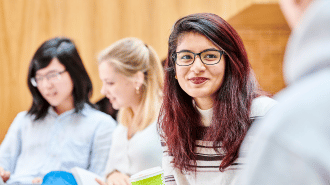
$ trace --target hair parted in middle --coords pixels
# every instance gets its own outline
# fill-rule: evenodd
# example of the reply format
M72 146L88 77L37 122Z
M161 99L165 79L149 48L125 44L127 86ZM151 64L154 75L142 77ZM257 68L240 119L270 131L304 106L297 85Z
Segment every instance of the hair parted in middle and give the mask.
M134 119L134 121L139 122L139 130L143 130L145 128L158 118L161 101L163 84L164 74L161 62L155 50L150 45L146 45L143 41L137 38L130 37L119 40L99 53L98 59L99 63L103 62L107 62L119 72L127 77L131 77L139 71L143 72L145 79L139 91L142 95L141 106L137 115L138 117ZM133 121L133 112L130 108L121 108L118 113L118 121L122 124L126 126Z
M168 148L169 155L173 156L173 161L174 167L179 169L183 172L196 170L190 165L196 165L197 155L194 153L197 139L197 133L202 123L200 115L193 102L193 98L183 91L176 79L175 63L173 53L175 53L181 38L186 34L191 32L200 34L208 39L220 49L224 50L225 68L225 72L223 82L217 91L214 100L213 109L212 124L206 130L203 136L203 140L212 141L214 150L220 153L219 145L224 153L223 159L219 167L219 171L223 171L237 159L239 148L247 131L251 124L250 115L250 109L253 99L263 94L259 87L249 63L246 52L241 39L237 32L227 22L217 15L209 13L198 13L189 15L177 20L172 29L168 43L168 51L167 62L165 66L165 75L163 104L161 110L158 122L161 135Z

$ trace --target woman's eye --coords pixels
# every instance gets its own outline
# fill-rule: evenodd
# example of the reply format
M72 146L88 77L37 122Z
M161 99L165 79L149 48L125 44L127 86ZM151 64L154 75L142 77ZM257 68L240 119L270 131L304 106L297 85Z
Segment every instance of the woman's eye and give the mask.
M180 58L183 60L188 60L192 59L192 56L188 55L185 55Z
M207 55L203 56L203 60L206 61L214 61L219 60L220 55L212 54L205 54Z
M113 82L106 82L106 85L113 85L115 83Z
M210 55L206 55L205 58L211 58L209 59L216 58L218 57L216 55L208 54Z

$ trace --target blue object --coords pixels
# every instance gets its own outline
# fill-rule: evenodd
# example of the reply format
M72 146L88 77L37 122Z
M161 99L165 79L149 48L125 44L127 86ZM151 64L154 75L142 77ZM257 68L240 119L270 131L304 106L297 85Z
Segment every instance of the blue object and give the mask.
M51 171L44 176L42 185L77 185L77 183L74 177L71 173L63 171Z

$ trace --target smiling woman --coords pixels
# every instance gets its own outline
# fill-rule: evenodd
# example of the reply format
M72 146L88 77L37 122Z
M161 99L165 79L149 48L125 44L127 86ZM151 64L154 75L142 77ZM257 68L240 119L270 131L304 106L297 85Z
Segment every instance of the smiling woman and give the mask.
M118 71L110 64L106 62L102 62L99 66L99 72L100 78L104 80L104 85L102 86L101 93L107 97L111 103L114 109L119 109L123 107L132 107L134 113L138 108L141 101L141 93L136 93L138 88L139 90L144 80L144 76L142 72L138 72L132 77L128 77L124 75ZM131 79L136 79L134 80Z
M38 49L32 59L30 64L27 81L31 93L33 97L33 102L29 110L22 112L17 115L0 147L0 165L1 177L10 184L29 184L40 181L47 172L60 170L67 171L74 167L80 167L98 174L102 175L111 145L111 141L112 133L116 125L115 121L108 115L94 109L89 100L92 92L92 86L91 81L85 69L74 43L69 38L53 38L43 43ZM37 179L33 178L41 177Z
M72 41L66 38L54 38L41 45L34 55L29 67L28 80L28 85L34 99L33 103L29 111L30 114L36 114L36 119L44 117L50 104L56 112L59 107L57 106L64 102L68 107L57 113L60 113L75 108L75 112L79 112L83 107L85 103L91 105L89 98L92 92L92 84L76 48ZM52 106L53 101L58 102Z
M40 93L45 99L54 109L57 114L61 114L66 111L74 108L73 89L73 83L71 78L69 74L66 70L64 65L60 63L60 62L57 58L53 58L47 67L41 69L36 72L36 76L31 79L31 84L35 87L37 87Z
M129 176L152 167L161 166L162 153L159 134L157 133L156 124L161 104L161 100L163 80L163 70L161 62L157 54L151 46L136 38L125 38L114 43L102 51L98 57L99 63L99 75L103 85L101 91L109 100L115 109L119 109L118 118L119 125L114 132L113 145L110 153L106 171L107 184L125 185L130 184ZM103 181L98 183L105 184Z
M192 32L184 35L180 38L177 48L179 55L176 60L176 64L181 61L183 57L180 57L181 51L198 52L200 57L194 57L189 66L184 66L176 65L175 67L177 79L180 86L189 96L194 97L195 102L198 107L204 110L211 108L213 104L212 96L220 87L223 81L225 70L225 61L221 54L224 51L218 50L217 46L210 41L207 37L197 33ZM198 45L194 43L199 43Z
M166 184L211 184L221 184L226 185L235 183L237 171L242 168L242 158L238 158L238 152L244 137L252 122L255 118L263 116L274 104L274 100L264 96L264 92L260 90L249 63L246 52L241 39L234 29L225 21L217 15L209 13L189 15L178 20L174 25L168 43L168 59L166 67L163 104L158 121L163 142L163 164Z

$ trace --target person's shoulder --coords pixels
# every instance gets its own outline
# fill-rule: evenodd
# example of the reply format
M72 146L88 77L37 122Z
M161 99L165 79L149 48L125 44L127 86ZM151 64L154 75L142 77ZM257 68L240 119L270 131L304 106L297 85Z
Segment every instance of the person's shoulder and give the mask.
M112 118L110 115L103 112L94 108L91 108L90 110L90 114L101 118L108 118L108 119Z
M148 129L153 130L157 129L157 120L156 120L152 122L144 129Z
M282 107L293 107L297 110L304 109L307 107L310 108L314 107L315 108L319 107L320 104L324 104L328 105L327 103L330 99L329 93L330 89L330 69L328 68L307 76L290 85L284 90L277 94L276 99L280 102Z
M155 122L150 123L150 125L149 125L143 130L140 132L148 133L150 135L160 135L158 134L157 125L157 121L153 121Z
M113 138L122 138L124 134L126 137L127 133L126 135L127 131L127 127L126 127L123 125L119 123L118 123L114 129L113 134Z
M24 126L29 125L28 123L34 122L33 117L34 116L32 116L26 111L21 111L23 112L19 112L14 119L10 127L15 130L16 129L22 129Z
M328 111L330 107L330 97L329 93L330 89L330 70L325 70L320 73L311 75L307 78L301 80L291 85L284 90L279 93L276 98L279 102L276 108L276 112L282 115L279 117L283 118L288 117L287 119L292 119L289 117L309 117L315 119L323 119L325 115L329 115ZM320 116L317 116L324 113L327 114Z
M30 116L27 111L21 111L23 112L19 112L16 117L18 118L29 117L30 117Z
M277 101L267 96L259 96L252 101L251 112L250 116L253 117L260 117L264 116L267 112L277 104Z
M105 117L109 117L111 116L107 114L99 110L98 110L90 105L86 104L85 104L83 109L82 112L85 116L92 116L90 115L96 116Z
M21 111L23 112L19 112L16 116L14 120L14 122L17 121L22 122L20 121L26 120L30 120L32 121L34 116L27 113L29 112L25 111Z
M83 113L88 119L92 119L94 123L106 122L112 124L116 124L116 121L109 115L94 108L89 105L86 105L84 109L83 108Z
M327 76L312 75L307 78L289 86L277 94L275 97L278 102L276 106L265 116L260 127L263 131L265 135L284 135L286 132L288 136L293 133L297 133L298 130L302 129L312 131L313 129L324 130L328 127L328 120L330 120L330 114L327 112L330 108L330 96L328 92L330 91L330 86L328 82L330 82L330 74ZM303 130L299 131L303 134Z

